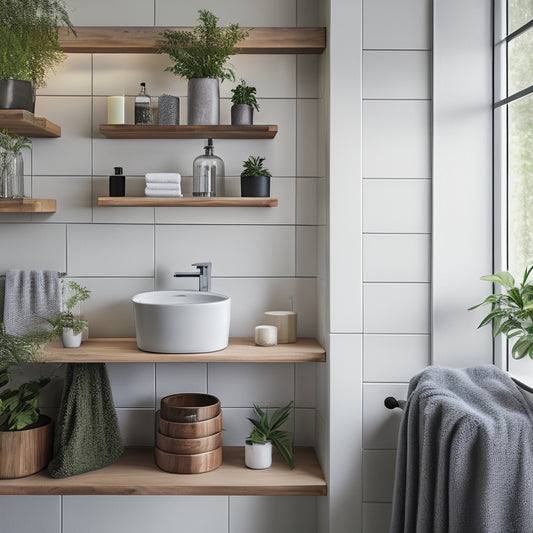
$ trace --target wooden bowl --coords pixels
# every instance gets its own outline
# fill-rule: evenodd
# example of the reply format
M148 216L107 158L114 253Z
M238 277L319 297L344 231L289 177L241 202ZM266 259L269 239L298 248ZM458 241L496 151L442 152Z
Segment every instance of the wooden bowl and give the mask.
M196 438L174 438L163 434L158 431L156 434L156 445L160 450L176 454L184 454L182 455L205 453L213 450L222 446L222 431L206 437Z
M217 468L222 464L222 446L211 451L203 453L186 455L169 453L156 447L154 449L156 463L162 470L173 473L182 474L194 474L208 472Z
M220 413L220 400L214 396L208 394L192 393L182 393L180 394L175 394L164 397L161 401L161 417L169 421L178 422L196 422L210 419L216 416Z
M223 421L221 412L213 418L199 422L184 423L168 421L161 417L160 412L157 410L156 417L156 426L161 434L171 437L178 438L197 438L206 437L222 431Z

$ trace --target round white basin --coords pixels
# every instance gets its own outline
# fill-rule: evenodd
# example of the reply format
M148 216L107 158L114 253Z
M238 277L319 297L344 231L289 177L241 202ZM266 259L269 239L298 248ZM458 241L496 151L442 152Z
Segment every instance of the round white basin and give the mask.
M216 293L192 291L156 291L137 294L132 299L134 307L137 344L139 348L144 351L159 353L202 353L216 351L223 349L228 346L231 304L230 297Z

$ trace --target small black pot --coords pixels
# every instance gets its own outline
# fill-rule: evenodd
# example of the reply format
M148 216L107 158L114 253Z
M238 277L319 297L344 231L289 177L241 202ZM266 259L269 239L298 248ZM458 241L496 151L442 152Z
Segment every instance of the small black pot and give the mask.
M35 100L34 91L31 82L27 81L10 78L6 80L0 80L0 109L24 109L34 113Z
M252 106L247 104L234 104L231 108L231 125L253 125L253 112L254 110Z
M270 176L250 176L242 177L241 175L241 197L270 197Z

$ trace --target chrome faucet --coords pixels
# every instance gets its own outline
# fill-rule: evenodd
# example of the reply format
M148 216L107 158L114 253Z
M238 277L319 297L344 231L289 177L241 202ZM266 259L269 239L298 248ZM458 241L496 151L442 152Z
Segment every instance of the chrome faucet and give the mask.
M211 292L211 276L212 262L204 262L202 263L195 263L191 265L198 268L198 272L178 272L174 273L173 277L198 277L199 281L199 291L206 292Z

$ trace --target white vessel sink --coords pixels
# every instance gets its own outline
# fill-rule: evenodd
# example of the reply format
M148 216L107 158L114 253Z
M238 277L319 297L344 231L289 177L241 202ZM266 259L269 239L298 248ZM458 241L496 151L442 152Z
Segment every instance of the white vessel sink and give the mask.
M202 353L216 351L223 349L228 345L231 303L230 297L216 293L179 290L180 291L158 291L141 293L133 296L132 301L134 305L136 334L138 348L144 351L159 353Z

